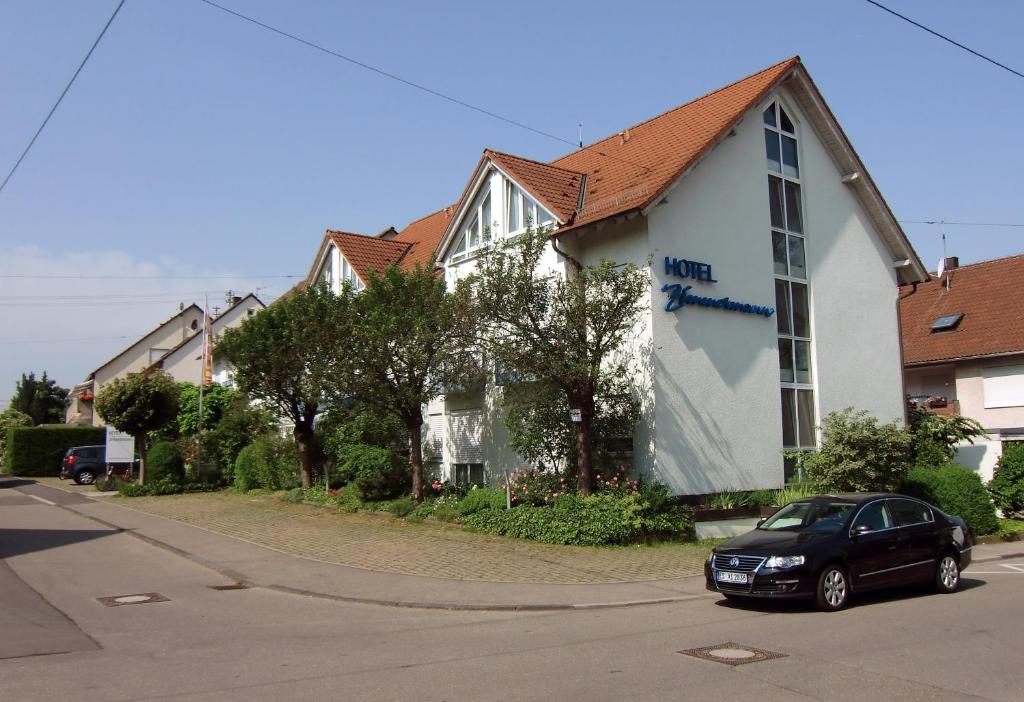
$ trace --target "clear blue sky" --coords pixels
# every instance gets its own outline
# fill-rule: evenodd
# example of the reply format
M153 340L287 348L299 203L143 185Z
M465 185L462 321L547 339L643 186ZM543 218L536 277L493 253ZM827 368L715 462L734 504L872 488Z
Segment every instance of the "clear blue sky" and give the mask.
M70 387L129 341L111 336L137 336L203 293L261 286L266 297L277 296L293 282L276 276L305 274L325 227L370 233L409 222L455 200L485 146L547 161L570 147L442 101L256 28L196 0L129 0L59 110L0 198L0 273L87 273L155 276L147 280L0 280L0 409L22 370L46 370L62 384ZM574 141L581 121L586 142L607 135L794 54L799 53L899 219L1024 223L1020 168L1024 145L1024 82L859 0L692 2L570 2L462 3L223 0L221 4L418 82ZM109 15L117 0L0 0L0 168L5 176ZM1024 3L887 0L890 7L1024 72ZM1024 228L947 227L949 252L968 262L1024 252ZM906 230L928 267L942 255L938 227L907 224ZM251 275L246 279L166 279L165 275Z

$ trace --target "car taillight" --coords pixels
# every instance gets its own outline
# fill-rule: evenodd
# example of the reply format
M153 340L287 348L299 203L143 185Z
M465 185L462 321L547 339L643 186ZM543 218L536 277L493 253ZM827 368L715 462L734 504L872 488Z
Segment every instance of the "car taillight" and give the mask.
M72 454L68 456L67 456L64 461L66 466L70 466L74 464L77 459L77 455Z

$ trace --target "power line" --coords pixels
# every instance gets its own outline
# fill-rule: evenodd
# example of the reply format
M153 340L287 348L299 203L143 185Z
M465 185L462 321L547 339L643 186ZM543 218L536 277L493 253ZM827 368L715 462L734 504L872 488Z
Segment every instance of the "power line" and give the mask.
M875 0L864 0L867 2L923 30L967 52L1009 72L1021 78L1024 78L1024 74L970 48L903 15L883 5Z
M962 222L939 220L898 220L900 223L909 224L943 225L958 226L998 227L1011 228L1024 228L1024 223L1003 223L981 222Z
M133 334L125 334L127 335L96 337L70 338L56 339L15 340L0 340L0 344L23 344L46 343L57 343L104 340L111 340L135 338L140 338L144 334L131 335Z
M1 193L42 132L89 59L126 0L121 0L93 43L89 50L73 75L26 147L0 186Z
M583 147L579 142L564 138L444 93L333 50L309 40L303 38L221 5L211 0L199 0L205 4L266 30L374 73L457 105L511 125L571 146L575 149L592 149L592 146ZM647 171L654 170L649 166L636 163L629 160L600 151L595 148L595 153L610 159L617 160Z

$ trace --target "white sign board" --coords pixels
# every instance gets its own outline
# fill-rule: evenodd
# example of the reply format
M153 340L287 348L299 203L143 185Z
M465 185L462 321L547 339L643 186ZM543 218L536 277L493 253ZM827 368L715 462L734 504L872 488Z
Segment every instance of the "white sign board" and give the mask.
M106 463L130 463L134 460L135 448L135 441L133 436L106 426Z
M570 409L571 419L572 423L582 423L582 413L580 409Z

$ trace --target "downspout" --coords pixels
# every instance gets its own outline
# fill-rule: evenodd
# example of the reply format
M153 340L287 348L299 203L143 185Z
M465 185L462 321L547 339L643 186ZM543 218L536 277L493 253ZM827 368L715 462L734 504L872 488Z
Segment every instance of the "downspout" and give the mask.
M549 239L553 250L568 261L574 268L578 272L582 271L583 267L581 262L566 252L558 248L556 236L553 234Z
M906 379L905 374L906 367L905 362L902 328L902 323L901 302L916 293L919 282L914 280L911 285L911 290L907 295L900 297L898 292L896 303L896 311L898 335L900 364L900 375L901 397L904 425L905 428L909 428L909 416L907 406Z

